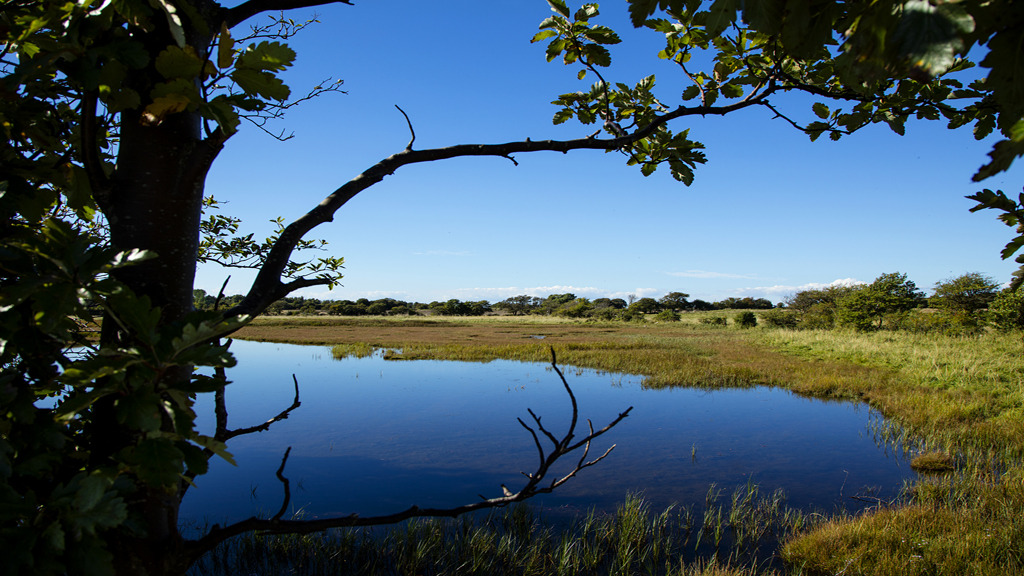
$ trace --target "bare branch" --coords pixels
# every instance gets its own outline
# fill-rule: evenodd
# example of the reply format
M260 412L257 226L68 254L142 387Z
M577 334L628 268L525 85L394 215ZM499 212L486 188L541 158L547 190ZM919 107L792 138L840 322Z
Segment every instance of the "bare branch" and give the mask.
M657 117L649 124L623 136L604 139L591 136L570 140L517 141L500 144L465 144L425 150L404 150L385 158L356 176L323 199L317 206L285 227L267 257L248 293L239 305L227 312L228 316L242 314L256 315L285 294L281 278L292 252L307 233L317 226L332 221L335 213L350 200L363 191L380 182L403 166L461 157L484 156L510 158L513 153L550 151L566 153L573 150L616 150L648 137L668 122L686 116L724 115L737 110L761 104L778 88L773 86L751 99L722 106L681 107Z
M578 419L578 407L570 387L561 371L556 366L555 370L572 400L573 413L571 423L565 435L560 439L553 439L555 446L551 453L546 455L536 432L520 418L519 423L530 432L540 458L537 468L533 473L522 472L527 480L524 486L515 492L501 484L501 496L490 498L482 496L480 501L451 508L423 508L413 506L403 511L387 515L362 517L356 514L347 516L312 520L286 520L281 519L290 501L290 490L288 481L283 472L289 453L285 453L276 475L284 487L284 502L276 515L269 519L251 518L223 527L216 525L202 538L187 542L188 553L197 556L211 549L224 540L239 534L256 531L281 534L303 534L335 528L358 527L392 524L416 517L453 517L479 510L501 507L528 499L539 494L549 493L565 483L580 471L596 464L609 455L616 445L609 447L600 457L587 461L591 441L614 426L628 415L632 407L627 408L613 421L595 433L591 423L588 436L571 445ZM553 464L561 458L574 452L580 447L585 447L582 456L567 473L550 481L547 485L542 485ZM540 419L530 411L539 427ZM552 362L554 366L555 353L552 348Z
M413 150L413 145L416 139L416 135L413 126L409 117L402 108L395 104L395 107L404 117L406 121L411 135L410 140L407 145L405 149L407 151Z
M283 474L286 463L290 454L291 447L289 445L284 454L281 463L275 474L283 486L284 495L281 507L276 514L272 517L271 522L278 522L280 519L286 511L290 501L290 482Z
M261 432L268 430L271 426L277 422L287 419L291 412L300 407L301 403L299 397L299 385L296 377L293 373L294 391L295 391L293 403L282 411L277 415L261 424L245 428L223 431L223 436L217 436L218 440L224 441L238 436Z
M254 16L271 11L280 11L319 6L335 3L340 3L348 5L354 5L348 0L250 0L233 8L226 10L224 20L230 28Z

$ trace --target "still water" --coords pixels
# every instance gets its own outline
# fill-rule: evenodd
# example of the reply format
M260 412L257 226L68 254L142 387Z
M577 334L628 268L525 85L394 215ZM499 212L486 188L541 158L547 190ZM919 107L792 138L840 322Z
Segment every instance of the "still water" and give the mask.
M293 372L299 380L302 406L266 432L236 438L228 444L238 463L235 467L215 457L210 473L197 479L180 509L182 522L225 522L260 513L273 514L280 507L282 488L274 476L286 448L293 447L285 473L292 485L292 508L308 517L349 514L371 515L397 512L414 504L424 507L447 507L501 495L501 483L515 490L539 462L532 438L515 419L530 422L529 407L556 436L568 426L570 403L560 381L549 366L508 361L473 363L430 361L386 361L379 357L335 360L326 347L236 341L231 347L240 364L228 372L227 402L230 428L247 427L268 420L293 402ZM871 431L881 417L864 405L806 399L783 390L764 388L746 390L644 389L638 377L563 368L577 398L581 423L577 436L585 434L588 417L600 429L630 405L634 407L628 418L593 444L592 457L614 443L618 446L604 461L581 472L558 491L530 501L549 519L591 510L613 510L629 492L641 492L657 511L673 503L699 506L713 483L727 498L734 488L752 481L760 486L762 494L784 488L789 506L810 510L856 509L865 505L858 497L892 498L913 473L903 455L875 442ZM197 405L202 431L213 432L212 394Z

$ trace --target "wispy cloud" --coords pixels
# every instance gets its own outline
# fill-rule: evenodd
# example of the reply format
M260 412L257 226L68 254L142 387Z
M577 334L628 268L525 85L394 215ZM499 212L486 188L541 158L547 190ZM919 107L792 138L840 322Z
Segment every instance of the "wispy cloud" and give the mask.
M701 279L753 279L757 277L753 275L738 274L698 270L689 270L680 272L668 272L668 276Z
M428 250L424 251L417 251L412 253L413 255L420 256L468 256L472 255L472 252L468 251L433 250Z
M454 296L464 300L475 298L494 300L499 300L518 295L527 295L541 297L545 297L551 294L557 294L572 293L578 296L606 295L604 290L597 288L566 285L554 285L550 286L520 287L513 286L505 287L485 287L463 288L454 290Z
M847 278L843 279L837 279L828 283L808 283L796 286L792 285L782 285L751 287L733 290L733 293L752 296L768 297L772 299L778 299L806 290L818 290L831 287L850 286L865 284L865 282L852 278Z

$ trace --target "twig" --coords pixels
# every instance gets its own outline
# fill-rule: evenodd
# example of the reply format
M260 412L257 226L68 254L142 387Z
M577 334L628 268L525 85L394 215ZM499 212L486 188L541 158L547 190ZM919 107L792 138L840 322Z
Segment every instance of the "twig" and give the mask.
M283 474L286 463L290 454L291 447L289 445L284 454L280 466L276 472L276 476L283 486L284 495L281 507L277 513L271 518L271 522L278 522L285 512L290 502L290 482Z
M407 151L412 151L416 136L413 126L409 117L401 107L396 104L395 107L404 117L411 135L411 137L405 149Z

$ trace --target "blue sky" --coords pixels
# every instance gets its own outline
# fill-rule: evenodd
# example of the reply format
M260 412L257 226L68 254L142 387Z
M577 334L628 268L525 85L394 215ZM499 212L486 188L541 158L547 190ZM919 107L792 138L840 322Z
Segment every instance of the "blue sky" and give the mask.
M777 302L800 289L845 281L870 281L884 273L901 271L926 291L942 280L974 270L1006 282L1016 265L998 255L1013 233L990 213L970 213L966 196L984 187L1017 193L1024 173L1019 166L978 186L969 180L992 144L974 140L968 128L950 132L942 122L911 122L903 138L877 125L836 142L809 139L766 110L748 109L725 118L686 119L672 127L705 144L709 163L698 167L694 184L687 188L662 169L646 179L620 155L590 152L517 154L518 166L499 158L468 158L405 167L342 207L333 222L313 231L329 242L329 254L346 257L345 278L332 292L318 287L300 293L309 297L343 299L389 297L420 302L451 299L496 301L518 294L574 293L585 297L661 296L673 290L711 301L733 296L765 297ZM271 218L295 219L353 176L406 145L410 133L395 104L407 112L417 133L416 148L532 139L581 137L595 128L577 124L551 125L556 95L588 88L594 79L576 80L576 68L545 62L543 45L528 42L550 10L545 0L468 1L356 0L355 4L289 12L296 21L318 14L320 22L290 41L300 56L285 78L296 95L329 77L344 79L346 94L330 94L295 108L273 127L296 135L282 144L249 125L229 141L207 181L207 193L227 202L223 212L243 218L246 232L267 235ZM612 48L613 64L604 78L629 84L655 73L657 93L671 108L685 84L672 67L655 57L662 44L659 33L631 30L624 2L606 2L598 20L620 32L625 42ZM204 265L196 286L215 293L229 273L228 293L246 292L252 275ZM809 121L811 99L796 96L774 100L788 114Z

